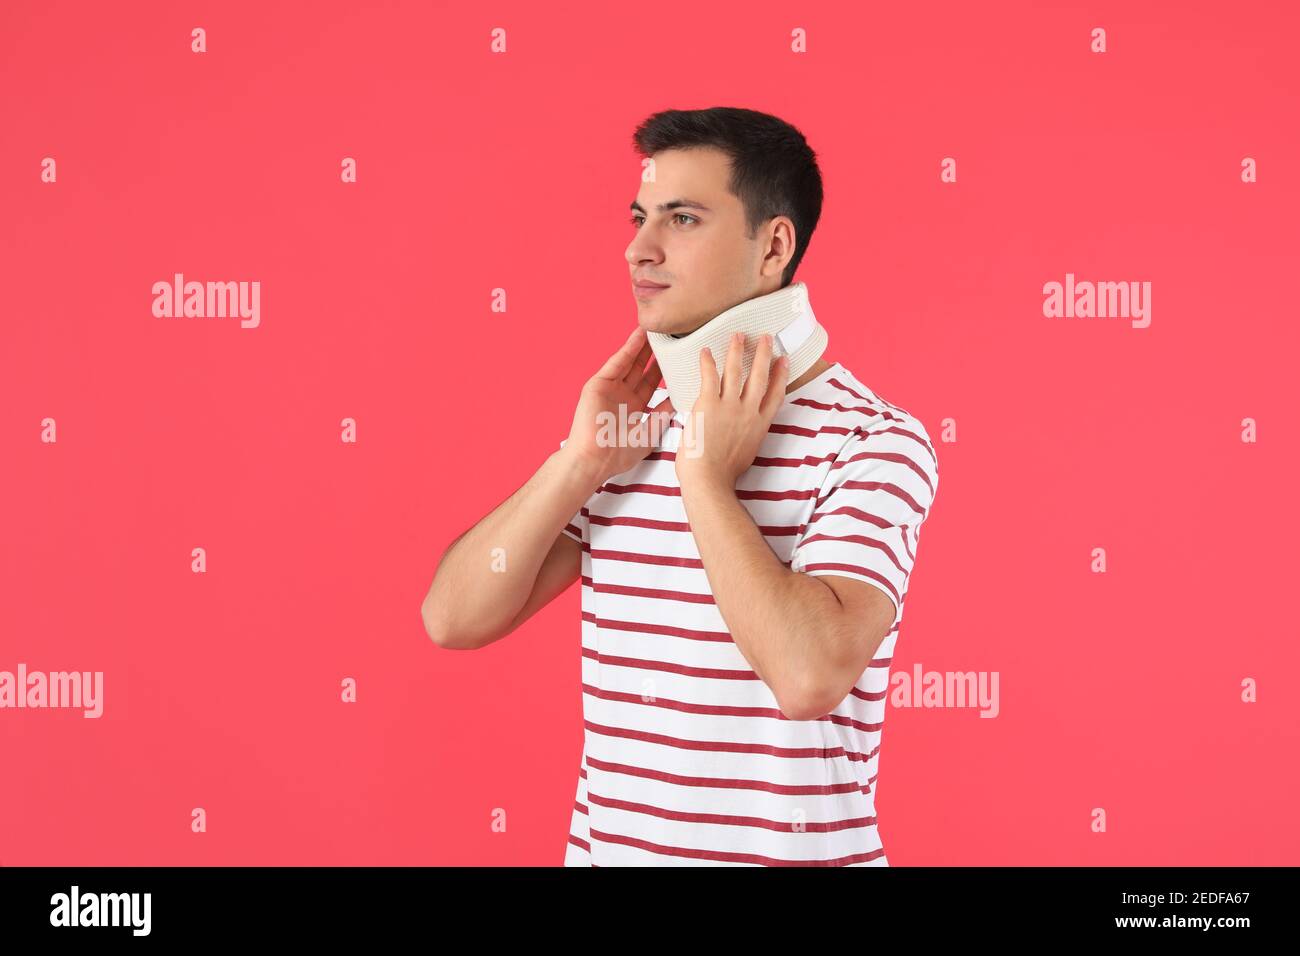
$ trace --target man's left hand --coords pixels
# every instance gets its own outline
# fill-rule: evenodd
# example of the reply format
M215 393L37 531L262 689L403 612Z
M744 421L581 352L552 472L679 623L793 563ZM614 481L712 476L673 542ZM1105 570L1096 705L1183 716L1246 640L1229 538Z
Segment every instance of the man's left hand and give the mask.
M684 425L684 434L676 455L675 467L680 485L716 482L734 490L737 477L750 467L776 413L784 401L788 375L788 358L784 355L772 363L772 335L763 335L759 339L752 369L741 387L742 361L745 335L738 332L731 339L720 382L714 359L707 348L700 352L701 391Z

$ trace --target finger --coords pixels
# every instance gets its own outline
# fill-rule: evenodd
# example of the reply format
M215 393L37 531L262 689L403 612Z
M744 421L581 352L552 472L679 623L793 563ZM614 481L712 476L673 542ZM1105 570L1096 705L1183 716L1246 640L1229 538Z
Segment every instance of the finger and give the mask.
M741 400L756 406L761 404L767 388L772 355L771 335L760 335L750 375L745 382L741 392Z
M785 400L789 369L789 355L784 355L777 359L773 367L766 392L760 406L761 414L770 422Z
M639 383L635 386L634 391L641 405L645 405L658 387L661 375L657 361L657 356L653 356L645 370L643 377Z
M637 354L628 373L624 378L624 383L634 390L640 383L645 370L647 359L653 354L651 346L648 339Z
M701 396L708 395L716 397L719 393L718 373L716 363L709 348L703 347L700 354Z
M647 443L646 433L649 416L646 412L633 412L628 415L628 429L627 434L629 447L644 447Z
M595 377L610 380L618 380L626 376L634 361L636 355L640 350L645 340L645 331L638 325L625 342L623 346L610 357L597 373Z
M629 416L629 443L637 447L654 447L660 440L671 419L672 413L670 404L665 400L653 407Z
M675 411L670 398L666 398L649 410L650 414L658 418L659 426L659 430L658 434L661 441L666 434Z
M662 401L649 410L653 414L662 415L665 427L677 412L670 396L666 396Z
M738 332L734 334L729 344L722 383L722 393L724 397L738 397L740 393L740 384L745 337L743 333Z

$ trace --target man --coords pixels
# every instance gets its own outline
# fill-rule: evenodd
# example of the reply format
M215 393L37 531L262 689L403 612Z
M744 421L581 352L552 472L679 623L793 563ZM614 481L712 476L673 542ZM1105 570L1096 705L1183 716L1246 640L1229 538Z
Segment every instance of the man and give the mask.
M634 234L626 251L639 325L583 389L568 437L523 487L448 547L421 610L427 632L443 648L477 649L510 633L580 577L582 584L582 669L585 740L565 865L888 865L875 817L875 784L889 670L919 535L938 486L936 454L920 421L874 394L842 364L822 357L828 336L811 311L806 284L791 282L820 215L823 187L814 154L798 131L775 117L739 108L655 113L637 129L633 142L654 164L632 205ZM509 555L504 571L488 571L495 547ZM629 435L627 412L641 413Z

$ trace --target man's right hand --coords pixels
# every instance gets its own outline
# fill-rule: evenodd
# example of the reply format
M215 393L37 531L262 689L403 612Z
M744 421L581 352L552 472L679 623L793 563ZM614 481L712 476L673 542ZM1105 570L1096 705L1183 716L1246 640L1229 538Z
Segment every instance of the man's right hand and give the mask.
M638 325L626 342L583 387L576 409L570 433L561 451L571 458L576 468L587 471L598 483L628 470L646 457L655 445L654 438L662 435L673 413L670 399L666 398L652 409L646 407L662 376L644 330ZM651 425L656 418L658 422L657 432Z

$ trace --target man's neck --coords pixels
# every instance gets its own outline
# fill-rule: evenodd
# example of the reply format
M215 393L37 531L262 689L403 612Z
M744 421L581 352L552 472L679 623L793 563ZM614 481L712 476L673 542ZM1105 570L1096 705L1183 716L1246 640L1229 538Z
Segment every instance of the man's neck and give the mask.
M834 363L834 362L823 357L806 371L806 372L793 382L789 383L786 388L787 393L801 386L814 379L821 374Z
M814 379L831 366L835 362L822 358L795 381L787 384L786 391L787 393L799 387ZM680 337L686 333L674 334L674 337Z
M798 388L817 377L835 362L822 358L810 368L794 382L788 383L785 391L788 393L793 390Z

